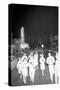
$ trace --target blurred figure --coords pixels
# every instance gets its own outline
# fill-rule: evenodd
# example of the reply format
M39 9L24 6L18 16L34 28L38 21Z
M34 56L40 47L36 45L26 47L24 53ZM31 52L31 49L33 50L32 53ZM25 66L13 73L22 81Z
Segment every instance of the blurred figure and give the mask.
M20 74L20 79L22 79L22 62L20 57L19 60L17 64L18 73Z
M55 61L54 57L50 54L52 53L48 53L47 62L49 70L49 71L51 82L53 82L54 69L54 65Z
M41 52L44 53L44 44L41 44Z
M56 52L56 56L54 57L56 57L55 68L55 83L58 83L59 81L59 63L58 52Z
M11 55L11 61L14 61L15 60L15 56L13 55Z
M35 69L38 69L38 52L36 51L34 55L34 65Z
M31 52L29 56L29 74L30 80L33 84L34 82L35 72L34 63L34 59L33 52Z
M25 52L24 55L23 54L21 61L22 59L22 72L23 78L23 82L26 84L28 73L28 61L27 63L28 58Z
M41 45L42 49L44 48L44 44Z
M45 64L45 59L43 54L40 54L40 59L39 60L40 64L40 68L42 72L42 76L44 76Z

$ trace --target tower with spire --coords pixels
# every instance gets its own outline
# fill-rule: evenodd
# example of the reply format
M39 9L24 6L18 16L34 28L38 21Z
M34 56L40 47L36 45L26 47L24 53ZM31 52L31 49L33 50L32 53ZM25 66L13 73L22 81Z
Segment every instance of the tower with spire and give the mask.
M25 38L24 31L24 27L22 25L21 29L21 33L20 42L20 49L23 49L28 48L29 50L29 44L25 42Z

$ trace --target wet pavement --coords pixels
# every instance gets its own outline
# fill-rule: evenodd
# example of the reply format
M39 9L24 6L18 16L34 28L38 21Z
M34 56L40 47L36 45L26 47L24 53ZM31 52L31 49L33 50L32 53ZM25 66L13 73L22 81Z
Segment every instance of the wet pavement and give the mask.
M19 76L18 72L16 68L11 71L11 85L14 86L19 86L32 85L39 85L48 84L54 84L55 82L55 80L53 80L53 83L51 83L51 82L50 78L49 73L48 67L47 64L44 72L44 76L42 77L41 69L40 71L39 69L35 71L35 73L34 84L31 82L29 76L27 78L27 82L28 83L24 84L22 79L20 79L20 74Z

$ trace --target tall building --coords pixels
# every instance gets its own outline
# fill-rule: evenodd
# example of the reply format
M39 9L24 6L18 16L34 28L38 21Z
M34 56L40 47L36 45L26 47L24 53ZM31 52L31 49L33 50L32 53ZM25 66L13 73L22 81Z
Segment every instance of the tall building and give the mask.
M24 27L22 25L21 29L21 33L20 44L20 49L23 49L28 48L29 50L29 44L25 42L25 38L24 31Z

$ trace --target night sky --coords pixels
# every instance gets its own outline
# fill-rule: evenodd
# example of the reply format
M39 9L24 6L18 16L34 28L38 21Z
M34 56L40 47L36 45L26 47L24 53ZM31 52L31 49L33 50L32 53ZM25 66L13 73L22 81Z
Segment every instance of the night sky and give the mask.
M49 40L49 37L51 34L54 35L58 34L58 7L54 7L44 6L28 5L13 4L10 4L9 7L8 11L9 9L9 32L11 33L12 31L13 35L13 38L19 38L20 36L20 32L21 26L24 26L25 34L25 38L27 42L35 40L36 41L45 40L45 41Z

